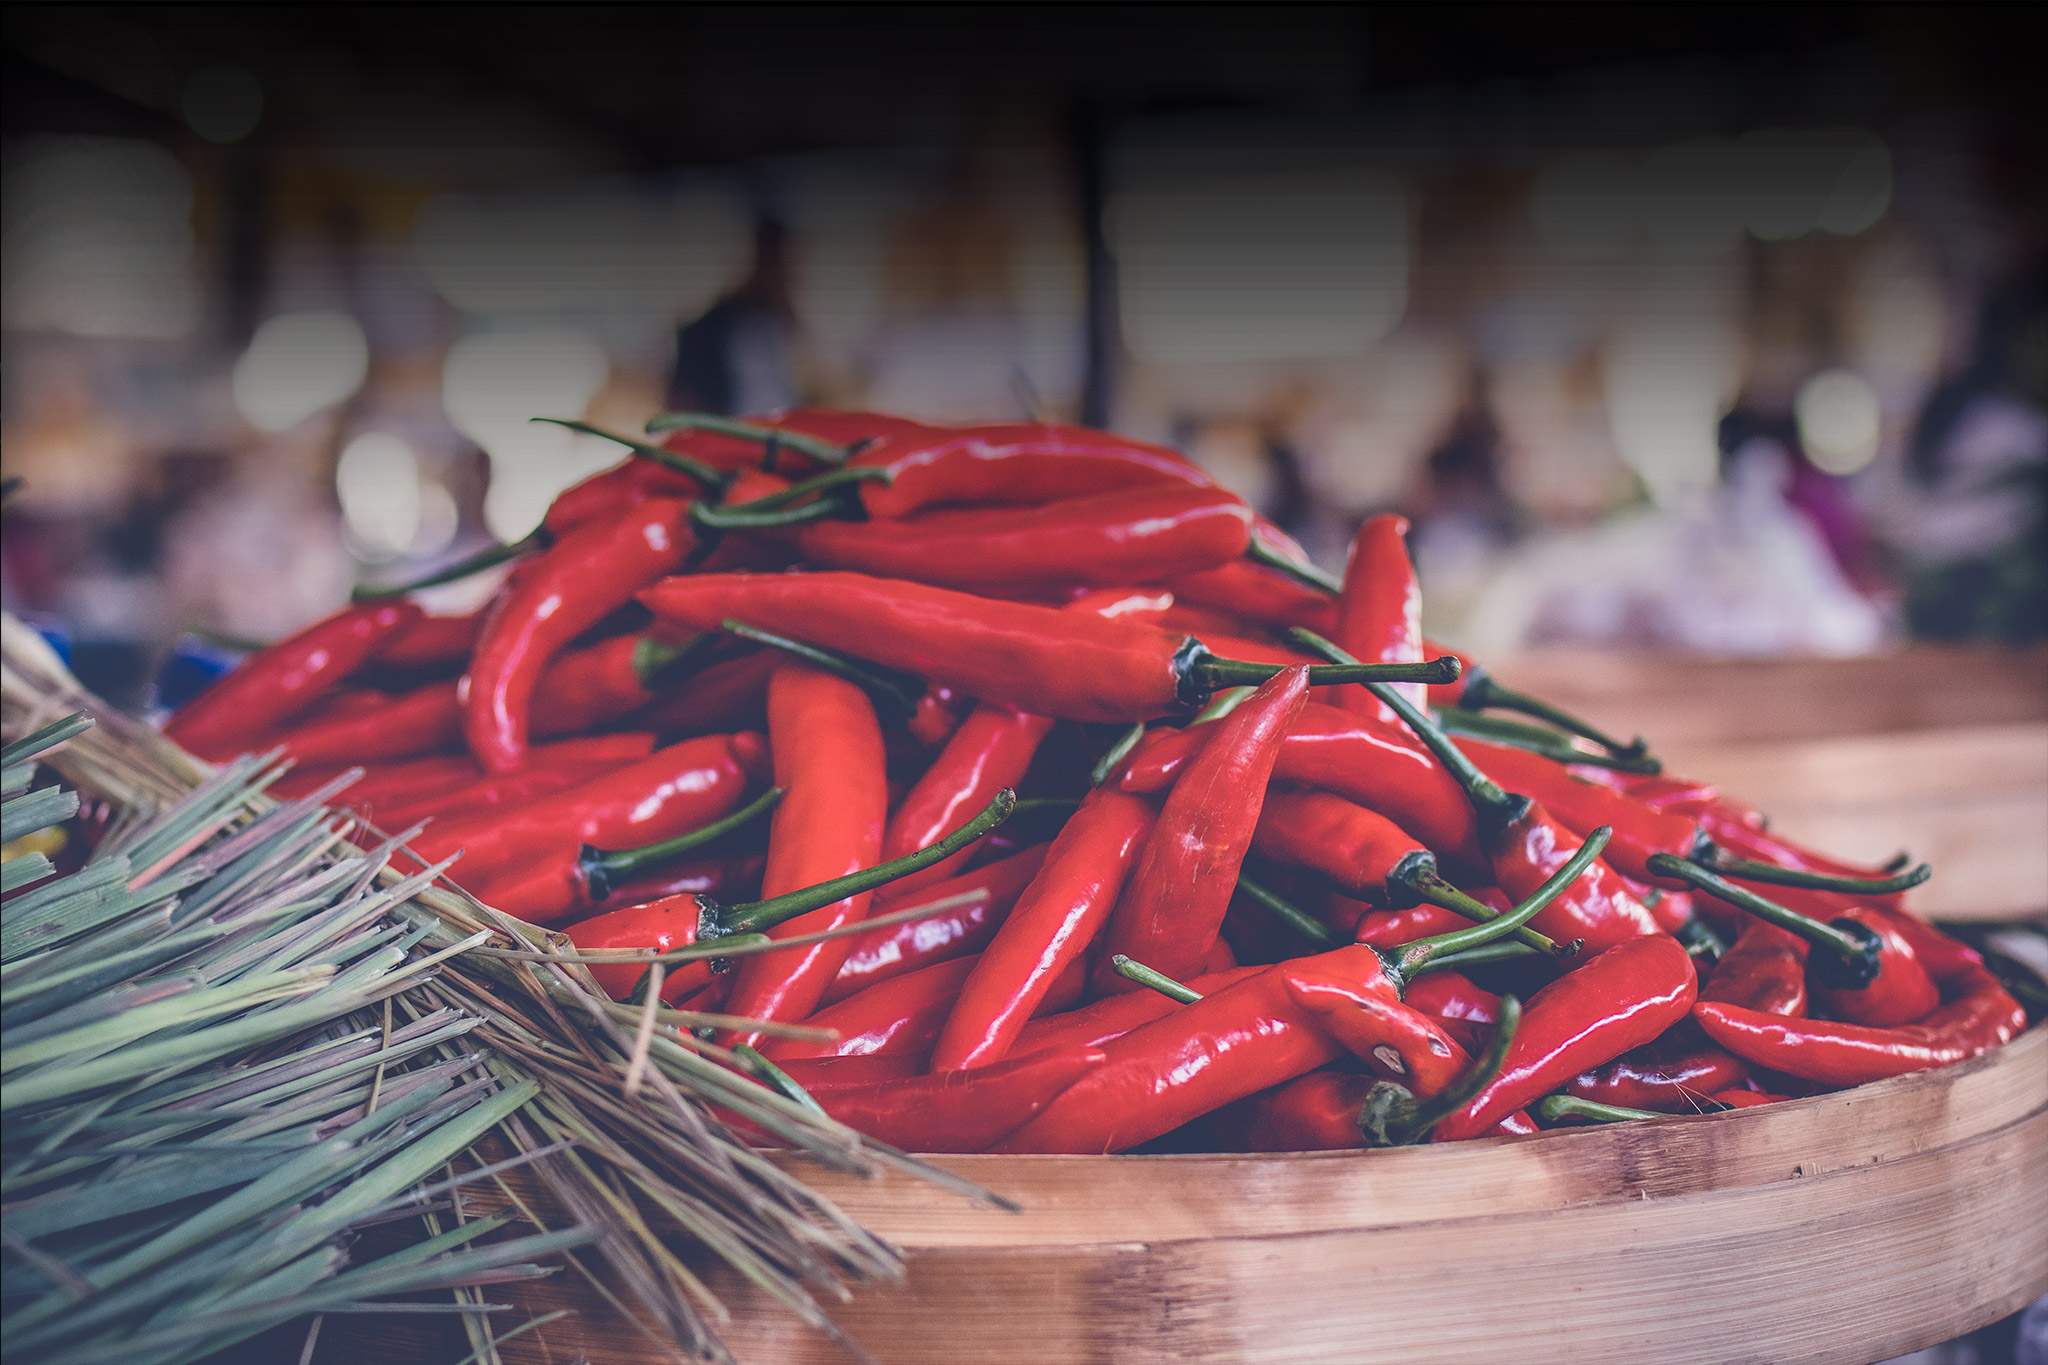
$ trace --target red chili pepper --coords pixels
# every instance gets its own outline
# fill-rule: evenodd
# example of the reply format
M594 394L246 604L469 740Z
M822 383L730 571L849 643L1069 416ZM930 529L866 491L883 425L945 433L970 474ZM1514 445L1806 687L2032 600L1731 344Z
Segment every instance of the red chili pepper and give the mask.
M1583 774L1591 780L1612 779L1617 788L1648 809L1662 813L1676 815L1698 821L1718 794L1718 789L1712 785L1692 779L1662 774L1642 775L1599 769L1600 777L1593 777L1591 772Z
M759 650L711 664L690 677L686 686L659 697L631 717L634 724L668 735L689 735L765 726L768 679L786 657L774 650Z
M1585 1070L1597 1067L1661 1035L1691 1010L1698 989L1694 967L1684 948L1668 935L1651 934L1622 941L1535 993L1524 1008L1522 1022L1499 1075L1475 1099L1436 1127L1437 1141L1479 1136L1512 1112L1554 1090Z
M951 687L931 685L921 694L911 715L906 723L907 732L927 749L936 749L945 745L963 722L972 700Z
M654 700L663 690L664 672L685 661L692 651L687 643L675 644L651 634L621 635L561 655L549 663L533 693L529 731L536 736L579 733L615 723Z
M1359 528L1349 550L1333 639L1348 653L1366 662L1411 662L1423 658L1420 622L1421 598L1406 543L1409 521L1396 513L1369 517ZM1339 692L1340 707L1392 723L1396 717L1370 694L1358 688ZM1419 684L1399 685L1414 705L1427 705L1426 689Z
M1456 658L1460 665L1460 679L1446 684L1433 684L1427 689L1426 697L1429 707L1440 709L1457 706L1464 689L1464 678L1482 670L1470 656L1425 638L1423 645L1430 657L1450 656Z
M837 1031L836 1042L772 1037L757 1045L771 1059L864 1055L876 1053L905 1053L926 1063L956 996L978 960L978 954L934 964L875 984L804 1019L805 1026Z
M1169 976L1194 976L1221 928L1243 859L1249 850L1280 743L1302 705L1309 677L1308 667L1294 666L1275 676L1219 723L1215 737L1192 762L1168 796L1109 921L1106 940L1109 952L1125 954ZM1102 988L1119 980L1098 966L1095 979Z
M900 520L818 521L799 527L794 535L805 559L823 568L851 570L1009 598L1042 596L1075 586L1095 587L1151 581L1224 563L1242 554L1249 540L1251 511L1226 489L1154 484L1024 507L944 509Z
M1176 575L1165 582L1178 602L1221 609L1275 628L1302 626L1324 632L1335 628L1336 602L1328 595L1278 571L1244 558L1214 568Z
M379 709L327 719L316 718L283 733L276 740L304 765L357 763L389 758L410 758L460 746L462 710L455 681L431 683L393 698Z
M806 1091L815 1094L884 1082L905 1080L925 1073L913 1057L899 1053L881 1053L841 1057L785 1059L775 1065Z
M1294 1002L1308 1012L1357 1059L1397 1078L1419 1099L1440 1093L1470 1067L1471 1059L1467 1051L1430 1017L1389 997L1371 981L1361 984L1312 959L1278 966Z
M1566 1085L1565 1094L1618 1107L1673 1113L1698 1112L1714 1093L1735 1087L1748 1078L1748 1065L1721 1048L1710 1043L1690 1021L1682 1021L1663 1036L1600 1067L1583 1072Z
M1715 1001L1773 1014L1804 1016L1807 1012L1806 962L1809 950L1806 941L1774 925L1752 920L1707 976L1700 989L1700 1000Z
M1558 823L1578 836L1603 824L1616 831L1603 857L1617 872L1641 882L1665 882L1648 871L1648 859L1658 852L1688 859L1698 850L1702 835L1697 823L1687 817L1653 811L1622 792L1573 776L1566 766L1540 754L1461 736L1452 741L1492 780L1506 790L1533 798Z
M1693 1014L1712 1039L1753 1065L1831 1086L1844 1087L1962 1061L2010 1041L2026 1028L2026 1012L1987 969L1966 965L1940 982L1946 1002L1913 1024L1887 1028L1832 1021L1790 1018L1714 1001L1700 1002Z
M1059 1096L1106 1060L1100 1051L1037 1054L969 1072L943 1071L904 1080L820 1091L815 1097L827 1114L851 1128L900 1148L924 1152L953 1153L985 1151L1030 1121Z
M1500 997L1478 987L1462 974L1449 970L1438 970L1419 977L1410 985L1404 995L1404 1002L1410 1007L1440 1019L1463 1020L1486 1025L1498 1024L1500 1017Z
M1459 785L1407 730L1311 701L1305 703L1281 746L1273 772L1275 779L1330 791L1389 818L1463 875L1486 865L1479 849L1472 809ZM1211 721L1176 731L1161 731L1131 755L1118 781L1123 790L1144 794L1166 789L1216 732Z
M942 961L982 951L995 936L996 930L1044 863L1050 844L1038 844L946 881L905 895L895 886L877 898L871 912L876 916L963 895L973 898L958 908L851 936L847 958L820 1001L828 1006L876 983Z
M816 669L786 662L770 677L768 707L775 782L786 793L773 818L763 890L766 898L872 866L879 861L888 805L882 737L871 700L858 686ZM742 964L729 1001L730 1012L752 1018L796 1021L811 1014L847 956L850 941L840 938L753 957ZM783 938L835 929L866 917L869 897L864 893L789 921L774 936Z
M1155 817L1146 801L1105 787L1092 790L1053 842L1040 871L1000 927L959 990L938 1039L932 1066L942 1070L985 1066L1009 1056L1022 1029L1044 1001L1054 982L1078 962L1107 922Z
M529 731L529 706L548 662L577 636L632 599L635 593L681 568L695 543L687 523L688 504L676 499L653 499L574 530L541 556L522 565L512 575L479 640L465 682L465 734L473 754L491 772L515 771L521 765Z
M936 841L966 823L998 790L1019 785L1054 721L1005 706L984 703L976 706L889 818L883 841L882 856L889 859ZM962 853L950 864L938 864L897 884L897 895L956 876L967 855Z
M1793 1097L1737 1088L1717 1092L1709 1097L1712 1101L1735 1108L1754 1107L1784 1101Z
M631 877L614 887L610 900L629 905L685 893L727 902L758 899L765 864L765 852L757 850L667 864Z
M565 931L572 944L581 951L616 949L662 953L696 944L703 927L703 901L698 894L680 893L599 914L570 925ZM711 959L687 961L665 975L659 998L670 1006L709 985L714 971ZM647 970L643 964L592 962L585 965L598 986L614 999L625 999Z
M1969 967L1984 966L1982 955L1976 950L1907 912L1871 906L1871 913L1884 919L1889 929L1905 939L1924 967L1938 982Z
M519 773L500 777L478 776L466 785L420 797L408 803L383 805L376 810L377 819L387 828L395 831L429 816L444 822L488 812L502 815L548 795L583 785L611 768L648 757L654 750L654 736L645 732L626 732L533 746L529 753L529 767ZM343 801L353 806L352 791L343 793ZM589 743L591 739L608 741L600 746Z
M1351 936L1353 941L1381 948L1399 947L1440 933L1450 932L1468 922L1451 910L1429 903L1396 910L1373 910L1362 916L1355 924Z
M480 633L485 613L477 611L462 615L445 616L424 615L386 637L377 647L374 657L376 663L395 668L425 668L455 665L467 660Z
M463 857L454 875L467 885L501 877L506 870L550 863L572 872L583 844L606 849L638 848L695 829L736 809L744 799L750 772L765 766L764 740L754 732L689 740L506 814L491 812L465 820L437 823L410 844L410 851L425 865L460 851Z
M1181 1008L1179 1002L1154 991L1141 991L1103 997L1075 1010L1032 1019L1019 1033L1010 1055L1025 1055L1045 1050L1097 1046ZM1269 966L1249 964L1225 972L1201 977L1186 983L1190 989L1208 996L1231 984L1269 970Z
M374 656L383 642L424 615L417 606L403 601L374 603L347 608L256 654L179 710L164 727L164 734L200 757L218 760L233 756L313 705Z
M558 539L586 526L615 516L624 508L652 500L687 500L700 496L705 486L699 478L654 459L637 455L589 477L555 496L541 524L549 535Z
M1048 423L913 430L884 434L846 463L889 470L890 479L859 484L862 503L874 518L899 518L939 505L1037 504L1142 485L1214 486L1209 476L1175 451L1102 432Z
M942 588L838 572L772 575L727 574L669 578L640 597L660 617L696 628L715 628L732 619L912 673L981 698L1064 719L1131 723L1199 705L1217 687L1264 681L1274 666L1213 658L1197 641L1137 620L1024 603L991 600ZM1318 669L1311 682L1324 683L1386 675L1384 664L1369 671Z
M1348 1150L1365 1146L1365 1138L1358 1121L1368 1093L1378 1081L1370 1075L1321 1069L1227 1105L1210 1117L1210 1125L1221 1150L1252 1152L1282 1152Z

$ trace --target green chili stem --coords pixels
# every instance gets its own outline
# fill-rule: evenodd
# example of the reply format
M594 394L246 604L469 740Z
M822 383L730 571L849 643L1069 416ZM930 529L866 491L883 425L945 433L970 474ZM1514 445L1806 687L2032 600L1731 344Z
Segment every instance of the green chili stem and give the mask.
M711 490L721 490L732 482L733 475L687 455L600 428L579 420L548 417L533 417L530 421L556 425L618 443L639 455L653 460L697 480Z
M740 1041L730 1048L770 1089L816 1113L823 1115L827 1112L802 1086L749 1044Z
M1319 949L1328 949L1340 946L1341 940L1337 934L1312 915L1240 872L1236 888L1269 911L1295 932Z
M1449 734L1470 736L1536 753L1561 763L1585 765L1634 774L1653 776L1663 772L1662 761L1646 756L1628 756L1579 749L1571 744L1569 735L1559 731L1507 720L1455 707L1431 712L1433 720Z
M1020 800L1015 804L1014 816L1019 817L1029 817L1057 812L1069 817L1076 811L1081 803L1079 798L1040 797Z
M1005 787L971 821L947 838L917 851L844 876L767 899L721 907L700 896L700 903L722 933L746 933L768 929L796 916L873 889L938 862L973 844L1009 817L1016 804L1015 792Z
M1435 959L1498 941L1542 911L1582 874L1612 838L1612 827L1603 825L1590 832L1581 847L1528 898L1505 914L1471 928L1422 939L1386 954L1393 959L1388 972L1400 984Z
M1860 878L1789 868L1730 854L1709 843L1706 847L1704 865L1723 876L1776 885L1839 892L1851 895L1872 896L1894 894L1922 884L1931 876L1931 865L1923 863L1897 875L1877 878Z
M1878 939L1851 932L1835 924L1826 924L1735 884L1697 864L1668 853L1656 853L1647 860L1648 869L1653 875L1684 880L1725 902L1796 934L1833 955L1852 978L1861 974L1863 985L1876 977Z
M1462 1077L1437 1095L1418 1101L1407 1088L1385 1080L1371 1087L1358 1122L1371 1146L1413 1145L1425 1139L1437 1124L1471 1102L1498 1076L1522 1019L1521 1002L1511 994L1500 999L1498 1024L1485 1052Z
M690 518L695 525L708 531L760 530L792 527L842 516L851 509L848 504L828 498L802 505L763 508L751 503L725 507L694 501L690 506Z
M1306 586L1335 596L1342 592L1341 581L1314 566L1295 559L1267 541L1254 530L1245 557L1253 562L1275 570Z
M1446 909L1482 924L1496 920L1502 913L1466 894L1443 878L1433 865L1418 861L1397 868L1389 878L1390 883L1404 888L1420 900ZM1511 937L1551 956L1565 958L1575 956L1582 945L1579 940L1565 946L1525 925L1512 933Z
M780 444L824 463L838 465L848 456L846 449L805 434L755 424L714 414L689 412L659 413L647 422L645 429L650 435L675 430L701 430L759 442Z
M1195 715L1189 723L1196 724L1216 720L1228 715L1256 692L1256 687L1246 685L1224 689L1216 694L1205 707Z
M1544 1098L1535 1106L1535 1116L1547 1125L1569 1117L1604 1123L1668 1117L1658 1112L1606 1104L1569 1095L1552 1095ZM1697 1112L1719 1112L1733 1106L1706 1100Z
M883 466L842 466L794 483L786 488L743 504L728 504L728 510L746 509L767 510L783 507L812 495L864 482L879 482L885 484L893 482L893 471Z
M1647 743L1640 735L1626 745L1575 716L1527 694L1503 687L1481 668L1468 676L1459 697L1459 707L1469 710L1496 709L1511 710L1536 717L1598 744L1619 756L1640 757L1647 753Z
M1494 832L1504 828L1523 816L1530 804L1528 798L1507 793L1478 769L1425 714L1400 692L1381 683L1368 681L1364 684L1375 697L1394 711L1466 790L1478 815ZM1340 663L1356 663L1355 658L1328 639L1303 627L1290 630L1289 637L1312 653Z
M1177 981L1122 954L1116 954L1110 959L1113 969L1127 979L1156 991L1180 1003L1189 1004L1201 1000L1203 996Z
M1101 787L1141 740L1146 732L1145 722L1136 722L1118 737L1091 769L1090 775L1092 787Z
M1461 971L1480 966L1547 960L1545 955L1521 943L1510 941L1502 941L1432 959L1410 974L1419 975L1438 970L1456 970Z
M686 853L702 847L746 825L775 807L785 794L783 788L770 788L748 805L719 820L667 840L627 850L604 851L585 844L579 851L579 866L592 901L602 901L621 882L649 868L670 862Z
M351 591L352 601L363 602L403 596L418 590L460 580L535 550L546 549L552 544L553 537L543 526L537 528L517 541L488 547L460 561L405 584L385 587L358 586Z
M1881 870L1887 874L1895 874L1904 870L1912 864L1912 858L1909 851L1902 849L1883 864Z
M695 671L703 656L715 648L719 637L712 633L700 633L680 645L671 644L650 635L636 641L631 663L636 679L643 690L653 692L674 684Z
M1354 660L1341 664L1312 666L1309 676L1310 685L1408 683L1441 684L1457 680L1460 665L1453 656L1444 656L1435 660L1406 663L1361 664ZM1189 667L1197 680L1208 690L1237 685L1257 685L1280 673L1287 665L1220 658L1212 655L1196 658Z
M859 686L884 709L900 720L913 715L923 691L922 683L902 674L851 658L841 653L761 629L733 619L724 619L720 627L729 633L781 650Z

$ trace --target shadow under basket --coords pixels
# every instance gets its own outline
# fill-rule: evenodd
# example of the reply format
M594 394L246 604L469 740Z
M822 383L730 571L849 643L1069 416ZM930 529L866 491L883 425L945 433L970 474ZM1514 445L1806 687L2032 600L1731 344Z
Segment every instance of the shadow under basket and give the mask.
M1024 1205L1021 1214L989 1210L906 1176L861 1180L788 1157L805 1181L909 1254L905 1283L858 1286L833 1321L885 1365L959 1365L963 1362L1631 1362L1873 1362L1951 1338L2004 1316L2048 1290L2048 1028L1978 1059L1839 1093L1736 1111L1397 1150L1279 1155L939 1157L943 1165ZM561 1307L577 1311L504 1344L506 1361L639 1365L672 1358L619 1318L574 1272L491 1292L519 1310L494 1317L496 1331ZM747 1365L849 1361L854 1357L727 1273L711 1278L736 1317L724 1336ZM416 1318L358 1321L370 1359L429 1361ZM481 1212L497 1192L481 1186L472 1204Z

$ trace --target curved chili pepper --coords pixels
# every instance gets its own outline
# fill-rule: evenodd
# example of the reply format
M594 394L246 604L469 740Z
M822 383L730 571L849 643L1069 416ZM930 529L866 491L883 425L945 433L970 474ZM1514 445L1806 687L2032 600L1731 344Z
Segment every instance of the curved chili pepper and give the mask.
M1274 778L1328 791L1389 818L1464 875L1487 865L1480 852L1472 809L1459 784L1404 727L1390 726L1309 700L1291 725L1275 762ZM1177 730L1159 730L1131 755L1118 782L1123 791L1154 793L1169 786L1216 732L1212 722Z
M1479 1024L1490 1025L1499 1023L1501 997L1478 987L1462 974L1451 970L1437 970L1415 979L1405 992L1404 1002L1412 1008L1441 1019L1470 1021Z
M1042 866L1051 844L1037 844L951 879L907 894L894 887L876 899L872 912L879 917L920 903L929 904L964 896L972 897L955 909L853 935L845 962L821 998L821 1005L831 1005L870 985L938 962L982 951Z
M700 636L677 645L652 634L618 636L559 656L549 663L536 687L531 706L530 733L536 736L577 733L618 721L655 699L670 683L685 675L716 637Z
M1231 563L1203 570L1175 575L1164 582L1179 603L1217 608L1277 628L1305 626L1322 632L1336 628L1336 602L1326 593L1304 586L1298 579L1243 558Z
M880 860L888 800L882 739L872 703L860 688L817 669L785 662L770 678L768 706L776 785L787 792L772 821L763 891L767 898L871 866ZM732 1013L769 1020L801 1020L812 1012L847 956L849 941L841 937L749 959L740 967L728 1005ZM866 916L869 897L863 893L786 923L775 937L789 937L836 929ZM741 1039L760 1047L756 1036Z
M467 819L435 824L408 846L424 866L461 852L463 859L456 877L466 884L484 882L517 867L551 861L573 869L584 844L613 848L639 847L692 830L733 811L742 803L751 772L764 766L764 740L754 732L684 741L574 788L551 795L509 813L490 812Z
M458 664L468 659L482 627L485 613L481 610L462 615L422 615L384 638L375 650L374 659L377 664L395 668L420 669Z
M1561 825L1583 838L1583 831L1605 824L1616 830L1604 858L1617 872L1641 882L1670 883L1648 871L1648 860L1657 852L1690 859L1700 851L1704 837L1696 822L1684 816L1656 812L1613 788L1573 776L1567 767L1537 753L1460 736L1452 741L1486 776L1506 790L1530 797Z
M888 470L888 480L861 484L861 499L870 516L898 519L937 505L1036 504L1142 485L1213 486L1212 479L1178 452L1098 431L1049 423L917 429L883 434L847 464Z
M1438 1142L1480 1135L1509 1114L1574 1078L1658 1037L1692 1010L1697 988L1696 971L1684 948L1668 935L1651 934L1620 941L1533 995L1524 1008L1522 1024L1498 1077L1467 1105L1437 1126L1434 1136Z
M372 657L384 641L424 616L418 606L403 601L371 603L347 608L257 653L180 709L164 727L164 734L200 757L217 760L232 756L316 703Z
M1358 1120L1367 1096L1377 1079L1370 1075L1330 1070L1318 1070L1224 1106L1209 1118L1210 1128L1222 1150L1253 1152L1283 1152L1349 1150L1366 1145Z
M1010 1055L1025 1055L1043 1050L1096 1046L1173 1012L1179 1002L1153 991L1136 991L1103 997L1077 1009L1032 1019L1019 1033ZM1265 964L1248 964L1220 973L1205 975L1187 983L1190 988L1204 995L1216 993L1229 985L1270 969Z
M1805 940L1772 924L1752 920L1704 980L1698 997L1768 1013L1803 1016L1807 1013L1806 962L1809 948Z
M1390 820L1332 793L1300 789L1279 789L1268 793L1251 846L1264 857L1313 870L1344 892L1360 899L1404 907L1423 901L1439 906L1465 919L1483 922L1501 913L1458 890L1438 873L1435 857ZM1526 928L1515 936L1552 955L1567 956L1570 950ZM1453 924L1431 933L1461 927Z
M978 961L979 954L936 963L878 983L804 1019L806 1026L837 1031L836 1041L770 1038L760 1048L772 1060L905 1052L926 1066L940 1031L960 989Z
M1100 1050L1036 1054L970 1072L941 1071L902 1080L823 1090L815 1098L828 1115L856 1131L904 1149L922 1152L959 1153L985 1151L1036 1117L1049 1103L1107 1060Z
M1423 658L1420 622L1421 598L1406 543L1409 521L1396 513L1369 517L1359 528L1349 548L1333 639L1351 655L1368 662L1408 662ZM1396 717L1367 692L1353 690L1339 693L1339 707L1392 722ZM1403 683L1402 691L1416 707L1427 705L1425 687Z
M1081 959L1109 918L1155 817L1147 801L1106 788L1092 790L1052 844L1039 872L1000 927L959 990L938 1039L932 1063L937 1070L987 1066L1009 1055L1026 1023L1039 1008L1056 979Z
M1017 602L997 601L941 588L839 572L774 575L729 574L671 578L640 594L641 600L664 619L710 629L732 619L868 659L992 701L1063 719L1128 723L1197 707L1217 687L1262 681L1278 671L1277 666L1216 659L1196 641L1141 621ZM1433 664L1316 669L1311 684L1389 677L1425 680L1441 671Z
M1357 1059L1401 1080L1417 1097L1438 1094L1469 1067L1471 1058L1431 1017L1333 973L1328 966L1308 962L1277 966L1295 1003L1307 1011Z
M797 529L794 537L806 560L823 568L851 570L1004 597L1036 597L1075 586L1102 586L1151 581L1224 563L1241 554L1249 540L1251 511L1228 490L1181 485L1128 488L1029 507L944 509L900 520L817 521Z
M1394 711L1465 789L1478 823L1481 844L1491 863L1496 884L1511 898L1524 898L1567 858L1564 851L1569 831L1527 796L1510 795L1486 778L1426 716L1382 683L1365 684ZM1587 876L1556 899L1533 927L1558 942L1582 941L1586 951L1597 953L1633 936L1661 933L1649 913L1604 863L1594 863ZM1341 650L1304 632L1295 632L1304 644L1329 657L1344 657Z
M632 723L672 737L764 726L766 722L766 698L769 679L783 660L775 651L755 651L707 665L689 678L687 686L667 692L630 716Z
M568 928L568 937L579 949L627 949L665 953L740 935L755 935L766 944L765 932L848 897L866 894L894 879L948 856L976 840L1009 816L1015 805L1014 793L1002 792L974 821L941 843L899 859L753 902L729 905L701 896L680 894L582 920ZM691 957L664 981L663 999L677 999L710 983L716 959ZM647 973L647 963L593 964L601 984L617 998Z
M1565 1093L1582 1099L1620 1107L1672 1113L1696 1112L1717 1092L1737 1086L1750 1075L1746 1063L1708 1041L1690 1021L1682 1021L1663 1036L1596 1069L1585 1071L1568 1083Z
M1170 976L1195 975L1222 925L1243 859L1250 847L1281 741L1303 702L1311 670L1295 665L1263 684L1252 697L1217 723L1216 735L1192 762L1168 796L1107 927L1107 951L1128 955ZM1124 796L1126 817L1121 823L1135 823L1140 802ZM1106 987L1116 979L1097 968L1097 985Z
M465 736L476 759L490 772L513 772L521 765L529 731L529 706L547 663L577 636L632 599L635 593L681 568L694 545L686 520L688 504L674 499L652 499L577 528L513 574L482 633L464 681Z
M888 819L881 854L891 858L937 840L967 821L998 790L1020 784L1042 742L1056 722L1006 706L983 703L975 707ZM954 876L960 868L940 864L898 885L898 894Z
M1587 780L1613 779L1611 784L1648 809L1700 821L1709 804L1718 796L1718 788L1711 784L1667 774L1632 774L1623 772L1603 771Z
M1809 954L1808 965L1832 1010L1852 1022L1877 1026L1903 1025L1923 1016L1939 1002L1937 986L1905 936L1884 917L1859 907L1824 924L1685 861L1658 854L1650 860L1653 871L1686 879L1710 895L1805 939L1819 954Z
M972 700L953 688L941 685L930 685L920 696L905 726L909 733L928 749L936 749L947 743L963 722Z
M1966 1060L2012 1040L2027 1027L2025 1010L1986 968L1967 964L1941 982L1946 1002L1913 1024L1888 1028L1769 1014L1715 1001L1701 1002L1693 1015L1713 1040L1755 1066L1834 1087L1846 1087Z

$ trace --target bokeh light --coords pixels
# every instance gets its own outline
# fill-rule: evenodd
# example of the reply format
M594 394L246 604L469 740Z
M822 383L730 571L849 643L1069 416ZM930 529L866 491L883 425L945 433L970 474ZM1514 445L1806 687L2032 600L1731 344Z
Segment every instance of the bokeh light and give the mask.
M523 327L473 333L452 346L442 371L443 404L454 427L486 451L492 467L483 509L487 527L502 539L517 539L537 524L555 493L621 457L620 447L552 424L531 422L535 416L580 417L606 380L609 363L602 345L588 331L572 328Z
M1824 472L1840 476L1852 474L1868 465L1878 453L1881 435L1881 417L1878 396L1866 379L1851 371L1833 368L1810 377L1798 390L1794 406L1799 436L1808 458Z
M369 349L362 327L348 314L332 310L310 310L276 315L259 327L248 348L236 364L231 381L236 407L252 425L266 432L282 432L352 395L363 384L368 372Z
M352 440L340 456L335 475L336 489L353 546L365 559L391 559L415 549L423 522L423 503L418 457L410 445L395 434L368 431Z

